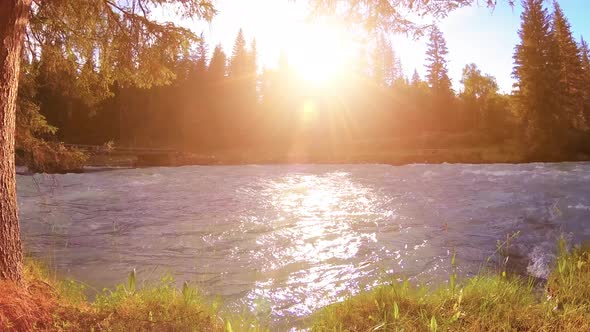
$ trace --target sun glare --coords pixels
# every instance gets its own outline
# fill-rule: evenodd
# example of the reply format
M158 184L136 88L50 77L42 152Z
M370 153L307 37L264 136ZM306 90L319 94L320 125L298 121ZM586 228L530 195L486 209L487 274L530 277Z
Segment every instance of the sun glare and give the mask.
M297 27L298 31L295 31L293 40L289 44L287 50L290 64L297 73L306 81L311 84L318 86L323 86L332 81L336 80L340 75L344 73L354 59L354 44L346 36L344 29L325 23L309 23L301 27Z

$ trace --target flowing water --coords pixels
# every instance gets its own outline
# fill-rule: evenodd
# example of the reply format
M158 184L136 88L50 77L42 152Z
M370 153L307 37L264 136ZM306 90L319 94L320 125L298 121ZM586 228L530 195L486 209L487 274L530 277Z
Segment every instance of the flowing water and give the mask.
M231 310L247 308L259 316L269 316L277 326L286 326L323 306L341 299L349 293L377 284L392 275L414 278L424 282L447 279L451 269L450 256L456 252L460 275L478 273L484 261L496 250L497 241L516 231L521 232L508 251L515 270L541 278L545 277L557 237L563 233L572 243L590 239L590 163L562 163L558 164L487 165L412 165L397 167L382 165L308 165L153 168L103 171L82 174L18 176L18 193L23 235L27 251L35 257L48 261L60 273L84 282L98 289L122 282L133 268L138 270L138 279L152 280L171 273L178 282L188 281L196 284L213 298L219 297Z

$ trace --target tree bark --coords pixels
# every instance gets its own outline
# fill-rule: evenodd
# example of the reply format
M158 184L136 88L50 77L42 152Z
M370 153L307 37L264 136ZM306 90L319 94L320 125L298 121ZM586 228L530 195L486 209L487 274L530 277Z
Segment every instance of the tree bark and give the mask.
M22 253L16 196L15 155L14 151L15 141L15 127L16 105L22 44L24 39L25 28L28 23L28 18L31 0L0 0L0 7L0 280L10 280L20 283L22 279Z

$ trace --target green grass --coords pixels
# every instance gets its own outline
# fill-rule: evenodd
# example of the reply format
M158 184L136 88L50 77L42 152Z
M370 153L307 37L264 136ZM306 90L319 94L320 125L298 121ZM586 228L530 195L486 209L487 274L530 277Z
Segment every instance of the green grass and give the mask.
M132 287L120 285L114 290L100 293L93 302L73 307L72 315L67 314L57 320L55 325L67 330L83 330L130 331L156 330L163 331L223 331L223 322L217 318L217 312L200 297L196 289L185 284L181 291L176 288L171 278L164 278L159 284L137 290Z
M266 330L261 324L246 314L227 317L220 312L218 304L211 303L202 297L198 289L186 283L179 289L172 277L165 277L156 283L139 287L135 271L131 272L126 284L122 284L111 290L105 289L90 302L85 295L85 286L73 280L61 280L52 276L38 262L28 261L26 267L26 287L18 287L6 282L0 282L0 331L176 331L246 331L257 332Z
M507 275L503 269L498 273L486 272L457 284L453 273L447 285L433 290L423 286L412 286L406 281L383 285L322 309L315 315L311 331L527 331L590 331L590 251L578 248L569 253L565 249L565 242L561 239L558 259L546 285L535 285L532 279Z
M50 330L59 331L225 331L224 322L220 317L216 306L208 303L200 294L196 288L185 283L181 289L177 288L173 278L165 277L157 283L140 287L136 284L136 275L134 271L130 274L127 284L118 285L115 289L111 290L106 289L99 293L93 301L88 301L84 294L85 288L82 284L71 280L60 280L51 278L36 264L29 264L28 270L37 270L27 278L38 280L42 280L53 290L47 296L53 296L52 319Z
M411 285L407 280L383 285L322 309L312 316L310 323L311 331L555 331L590 331L590 250L579 247L567 252L565 241L561 240L554 268L546 283L538 284L531 279L506 273L505 259L496 271L487 270L472 278L458 281L455 272L455 257L452 258L453 271L444 285L437 288ZM0 282L0 331L38 330L47 331L247 331L257 332L270 330L249 314L237 314L232 316L219 310L219 306L202 297L197 288L185 284L179 289L172 278L167 277L154 284L138 287L135 272L130 273L127 283L110 290L103 290L90 302L85 296L85 287L78 282L52 277L36 263L28 262L26 270L27 287L18 287L7 282ZM501 253L514 236L509 236L496 253Z

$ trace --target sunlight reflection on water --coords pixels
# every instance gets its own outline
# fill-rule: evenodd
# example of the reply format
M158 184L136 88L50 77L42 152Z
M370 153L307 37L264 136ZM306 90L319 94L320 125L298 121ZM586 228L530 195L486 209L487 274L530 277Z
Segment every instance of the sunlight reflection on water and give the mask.
M576 240L590 239L590 163L566 163L561 164L489 165L411 165L400 167L381 165L301 165L153 168L48 176L18 176L19 209L25 248L35 257L45 260L61 274L83 281L98 289L123 282L131 269L137 269L139 280L155 280L168 273L174 275L179 284L185 281L195 283L209 298L220 298L229 311L249 309L262 318L269 317L276 331L298 324L312 311L358 291L392 279L406 277L426 282L448 280L451 252L457 252L459 275L475 274L485 259L495 251L497 240L514 231L522 231L510 252L510 262L524 273L542 277L557 236L564 232Z
M368 232L359 231L365 219L359 223L350 219L350 215L388 215L387 211L379 211L375 209L377 196L369 189L351 181L347 172L336 172L320 176L295 174L271 183L262 196L269 200L273 208L280 213L276 220L269 220L275 232L261 235L257 241L263 248L269 248L273 261L263 269L286 276L286 283L279 281L277 286L274 278L258 282L248 297L253 301L252 309L256 310L256 298L265 297L269 298L271 303L282 303L286 298L297 303L288 308L286 314L300 316L308 314L316 308L328 304L341 293L347 289L346 279L353 280L357 279L361 273L354 264L341 264L357 255L362 244L368 242L376 242L374 228ZM273 307L273 312L281 311L281 308ZM375 224L370 218L366 222ZM289 225L285 227L286 220Z

